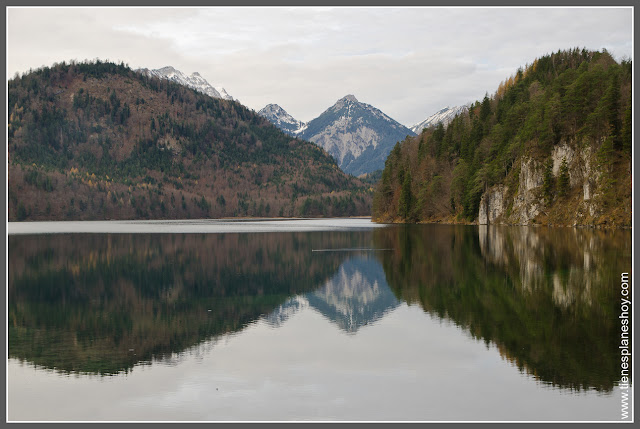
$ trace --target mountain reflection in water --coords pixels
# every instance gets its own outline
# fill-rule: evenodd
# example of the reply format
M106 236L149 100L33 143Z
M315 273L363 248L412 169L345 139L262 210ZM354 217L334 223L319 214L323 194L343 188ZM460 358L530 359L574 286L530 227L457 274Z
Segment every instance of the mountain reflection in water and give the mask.
M372 324L403 303L417 304L433 316L452 321L473 337L496 345L504 358L541 381L564 388L610 391L619 377L619 273L631 271L631 232L539 228L418 225L390 227L358 232L302 232L235 234L106 234L9 236L9 356L57 371L107 375L128 371L136 365L158 359L175 359L175 355L230 333L238 332L260 319L276 329L301 310L312 309L350 335L356 335L363 326ZM312 249L351 249L372 247L393 250L382 252L312 252Z
M373 323L398 306L399 302L387 285L385 274L379 262L372 256L366 254L351 257L345 261L328 281L312 292L292 298L265 318L274 327L280 326L294 314L304 308L310 307L317 311L347 333L354 334L363 326Z

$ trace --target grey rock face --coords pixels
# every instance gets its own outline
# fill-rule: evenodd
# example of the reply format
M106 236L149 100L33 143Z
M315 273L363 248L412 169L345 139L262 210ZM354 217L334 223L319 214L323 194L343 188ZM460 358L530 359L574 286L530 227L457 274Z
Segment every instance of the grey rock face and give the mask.
M542 188L544 181L544 164L530 157L524 157L520 162L520 171L517 190L511 200L508 196L509 190L505 185L497 185L487 190L482 196L478 216L478 224L503 223L525 225L530 225L535 217L546 209ZM581 219L592 217L598 213L599 209L598 205L593 199L598 196L597 184L601 173L596 166L593 150L590 146L576 148L566 142L562 142L554 147L548 161L552 166L552 174L557 180L562 162L566 161L569 168L569 180L571 188L582 188L583 197L575 216L575 224L579 224Z
M355 96L350 94L342 98L318 117L308 123L305 129L297 135L301 138L316 143L334 157L342 170L353 175L359 175L372 172L383 168L386 158L397 142L402 141L407 135L415 135L412 131L391 118L373 106L358 101Z

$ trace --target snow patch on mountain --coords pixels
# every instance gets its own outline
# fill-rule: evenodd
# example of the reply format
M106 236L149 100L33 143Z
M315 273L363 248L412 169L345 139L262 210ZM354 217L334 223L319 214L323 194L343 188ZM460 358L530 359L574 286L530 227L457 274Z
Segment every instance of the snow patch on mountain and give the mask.
M223 99L232 100L233 100L233 97L228 94L226 90L222 87L214 87L215 90L220 94Z
M276 104L269 104L257 112L258 114L264 117L279 128L287 133L291 135L296 135L306 129L306 125L305 123L294 118L281 107Z
M189 76L171 66L166 66L159 69L150 69L144 68L136 70L138 72L150 77L155 77L169 80L188 87L214 98L233 100L233 98L228 94L224 88L220 87L214 87L196 71Z
M435 113L419 123L414 125L410 128L414 133L418 134L424 129L441 123L445 126L449 124L455 117L457 115L468 109L468 105L463 105L465 106L446 107Z

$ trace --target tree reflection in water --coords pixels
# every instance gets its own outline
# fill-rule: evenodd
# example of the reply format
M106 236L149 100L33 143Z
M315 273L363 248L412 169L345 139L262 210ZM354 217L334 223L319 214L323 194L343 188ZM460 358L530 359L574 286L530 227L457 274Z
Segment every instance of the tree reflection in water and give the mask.
M631 270L631 231L608 231L588 229L481 226L418 225L374 230L375 246L396 248L395 253L381 253L380 257L390 286L399 298L410 303L419 303L425 311L450 320L470 332L473 337L496 344L503 357L543 382L556 386L577 390L591 388L603 391L611 391L620 374L619 342L620 274Z

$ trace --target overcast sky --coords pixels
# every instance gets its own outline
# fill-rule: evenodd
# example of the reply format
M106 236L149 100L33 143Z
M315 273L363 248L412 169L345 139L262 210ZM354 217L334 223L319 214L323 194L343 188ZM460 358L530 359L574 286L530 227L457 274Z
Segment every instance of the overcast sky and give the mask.
M7 76L63 61L93 59L123 61L133 68L158 68L171 65L187 74L197 71L214 86L223 86L230 95L256 111L270 103L277 103L297 119L309 122L345 95L353 94L361 101L372 105L407 126L412 126L444 107L465 104L495 92L499 83L536 58L558 50L576 47L598 50L607 49L617 60L632 59L632 8L273 8L11 8L7 10Z

